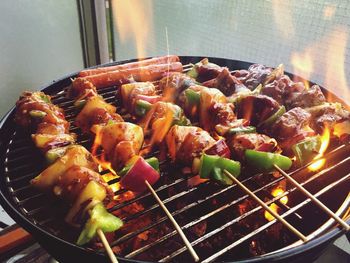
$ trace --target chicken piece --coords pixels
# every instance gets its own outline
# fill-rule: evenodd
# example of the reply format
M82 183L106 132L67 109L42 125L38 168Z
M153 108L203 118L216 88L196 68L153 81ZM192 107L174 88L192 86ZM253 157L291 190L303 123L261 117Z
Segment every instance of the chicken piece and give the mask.
M55 195L66 201L71 204L75 201L90 181L93 181L99 184L106 189L106 193L109 197L113 197L113 193L108 185L102 178L99 173L95 172L95 171L85 167L81 166L73 165L63 174L59 177L57 182L54 187L53 191ZM91 196L93 199L93 194Z
M146 130L151 126L152 134L152 142L157 144L163 141L165 137L171 126L175 125L189 125L190 121L186 117L183 112L183 111L179 106L172 103L168 102L159 101L153 105L152 109L148 112L143 121L141 125L143 126L144 130Z
M113 169L118 169L125 165L128 160L133 156L138 154L142 146L144 139L143 131L141 127L135 124L127 122L116 122L105 125L94 125L91 131L100 137L101 145L105 153L108 160L112 162Z
M212 79L207 81L203 83L203 87L204 86L211 88L216 88L220 90L221 92L227 96L231 96L235 91L239 90L246 89L246 88L242 82L238 80L235 76L231 75L230 71L226 68L223 68L221 72L219 73L215 79Z
M148 97L157 95L155 86L150 82L134 82L136 83L125 84L121 86L121 93L123 104L123 105L130 113L134 113L135 105L136 101L141 97L147 96Z
M237 106L237 114L238 118L242 118L249 121L253 126L257 126L268 118L276 112L280 107L279 103L270 97L263 95L247 95L242 97L239 102Z
M309 125L311 120L311 114L305 110L299 107L290 110L282 115L275 123L271 128L271 133L278 141L280 146L285 150L287 150L296 143L307 137L315 134L315 132L311 129Z
M180 162L187 165L192 165L193 159L200 156L204 150L212 146L216 141L205 131L198 127L190 126L182 126L174 125L167 134L166 139L169 154L172 160L173 161Z
M264 65L258 64L253 64L247 69L249 70L237 70L232 73L239 81L245 85L248 89L253 90L260 84L262 84L271 73L272 73L273 69Z
M174 102L182 91L191 86L196 84L195 80L185 74L177 72L172 72L174 73L171 73L167 76L161 79L159 83L159 89L162 91L164 100L170 102Z
M51 98L47 95L42 92L23 92L20 98L16 103L16 109L15 122L20 125L26 128L36 128L37 125L42 122L50 123L64 126L67 133L69 129L69 123L65 119L64 115L63 110L51 103Z
M322 132L325 126L332 128L335 124L350 120L350 112L341 105L343 104L337 103L323 103L323 104L305 109L310 115L311 113L311 121L310 125L313 129L319 133L323 133Z
M98 167L94 161L92 156L90 152L86 150L83 146L73 145L68 148L66 152L62 157L58 159L41 173L33 179L31 180L31 184L42 191L48 191L46 192L52 191L66 171L73 166L85 167L96 171Z
M288 100L286 100L286 105L290 108L300 107L303 108L316 106L326 102L326 99L323 93L318 85L314 85L308 89L305 89L300 92L291 92Z
M212 130L214 129L216 124L218 124L216 118L217 116L213 115L211 111L211 110L215 109L215 104L225 104L227 103L227 99L222 92L217 89L213 89L205 88L207 89L202 89L200 92L199 117L200 125L203 129L208 130ZM219 109L219 107L216 108Z
M80 127L83 132L88 133L93 125L98 124L106 124L109 120L118 121L123 121L122 117L116 113L116 108L104 101L103 97L98 96L94 96L89 98L81 111L76 118L75 123L78 127Z
M243 160L244 158L244 154L246 149L251 149L259 151L272 152L280 151L276 140L268 136L263 134L253 133L248 133L246 134L238 134L229 138L228 138L227 142L232 152L239 160Z

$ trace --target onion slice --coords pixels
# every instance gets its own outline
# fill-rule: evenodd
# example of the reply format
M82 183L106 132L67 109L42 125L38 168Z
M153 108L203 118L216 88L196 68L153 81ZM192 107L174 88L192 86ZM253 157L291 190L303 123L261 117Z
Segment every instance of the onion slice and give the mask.
M206 148L205 153L211 155L215 155L226 158L230 159L231 155L231 153L228 146L227 145L224 139L220 139L213 145L207 149Z
M146 185L145 182L147 180L149 184L153 185L155 183L159 180L160 176L159 172L157 171L150 165L141 157L134 163L134 164L125 176L121 179L120 183L125 189L130 190L134 192L142 192L148 189Z

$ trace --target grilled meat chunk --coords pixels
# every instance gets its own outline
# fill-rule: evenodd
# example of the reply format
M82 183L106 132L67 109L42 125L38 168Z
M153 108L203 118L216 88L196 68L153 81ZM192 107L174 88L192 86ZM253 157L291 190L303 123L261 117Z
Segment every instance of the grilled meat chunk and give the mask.
M185 74L177 72L172 72L174 73L171 73L167 76L161 79L159 83L159 89L161 90L166 101L170 102L174 102L182 91L191 86L196 84L195 80Z
M325 126L332 127L336 124L339 123L350 120L350 112L343 107L340 103L323 103L323 104L305 109L310 115L311 113L311 122L310 126L319 133L323 133L322 132Z
M238 80L235 76L231 75L230 71L226 68L223 68L216 78L207 81L203 83L203 87L204 86L211 88L216 88L223 92L226 96L230 96L237 90L241 90L246 88L242 82Z
M290 110L282 115L275 123L271 128L271 133L277 140L282 148L286 150L299 141L303 139L308 136L314 135L315 133L309 126L311 119L311 114L305 110L299 107Z
M180 162L188 165L192 165L193 159L200 156L205 149L213 145L216 141L205 131L198 127L190 126L182 126L174 125L170 130L166 137L166 141L168 149L169 154L172 160L173 161Z
M144 139L143 131L141 127L135 124L127 122L115 122L105 125L94 125L92 128L92 132L96 134L100 139L101 145L105 153L108 160L112 162L113 169L118 169L125 165L128 160L134 156L138 154L142 146Z
M273 69L264 65L258 64L253 64L247 69L249 70L237 70L232 73L235 77L249 89L251 90L255 89L258 85L263 83L273 70Z
M73 145L68 148L66 152L62 157L58 159L41 173L33 179L31 180L31 184L35 187L43 191L52 191L55 186L70 167L77 165L81 167L85 167L97 171L97 165L94 161L91 153L86 150L83 146Z
M94 96L89 98L81 111L76 118L75 123L78 127L80 127L83 132L86 133L90 132L91 127L96 124L106 124L109 120L118 121L123 121L122 117L116 113L116 108L104 101L103 97L98 96Z
M241 98L237 106L237 114L238 118L242 118L250 121L253 126L257 126L268 118L276 112L280 107L279 103L270 97L263 95L247 95Z
M205 58L195 65L195 71L197 75L196 80L200 82L203 82L216 78L224 68L217 65L209 62L208 58Z
M271 152L275 152L279 150L276 140L268 136L263 134L253 133L249 133L245 134L238 134L229 138L228 139L227 141L230 148L235 157L239 159L239 160L243 160L244 158L244 153L246 149L251 149L259 151Z
M308 89L305 89L299 92L295 90L289 93L288 99L286 99L285 103L288 108L300 107L303 108L316 106L326 102L326 99L319 86L318 85L314 85Z

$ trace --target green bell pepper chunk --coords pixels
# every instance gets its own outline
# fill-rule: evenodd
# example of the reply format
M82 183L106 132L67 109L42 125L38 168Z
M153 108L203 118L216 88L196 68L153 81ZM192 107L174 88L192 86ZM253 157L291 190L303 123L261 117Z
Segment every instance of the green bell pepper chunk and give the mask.
M198 72L197 69L198 67L198 63L194 65L193 66L187 73L188 76L194 78L195 80L198 76Z
M182 108L181 108L177 105L173 105L174 108L173 108L175 112L174 112L173 116L173 120L172 125L187 126L191 124L191 123L184 114Z
M152 157L144 160L154 169L159 172L159 161L156 157ZM117 173L119 174L117 175L122 176L126 175L133 165L134 164L131 164L126 166L125 167Z
M292 160L289 158L280 154L273 153L267 152L256 151L254 150L249 149L245 150L245 158L247 163L253 167L254 167L261 171L268 172L275 170L274 165L276 165L282 169L283 170L288 170L292 165Z
M248 133L252 133L256 132L256 128L253 126L242 126L244 127L240 127L230 128L227 132L227 134L231 135L242 134Z
M187 102L190 107L197 106L199 105L200 101L200 94L191 89L187 89L186 91L185 89L185 94Z
M97 203L92 209L90 213L90 217L86 223L83 230L80 235L77 241L77 245L83 245L87 243L95 237L98 229L100 229L104 232L113 232L117 230L124 225L123 224L122 220L110 213L105 208L102 203Z
M78 100L74 102L74 106L78 109L82 109L85 105L87 101L84 99L80 100Z
M212 179L224 185L230 185L234 182L222 172L226 170L236 177L240 174L240 163L229 159L217 156L211 155L203 154L201 158L200 165L199 174L201 178L206 179Z
M140 117L144 116L152 107L152 104L146 101L142 100L137 100L135 106L135 114Z
M306 164L312 160L318 153L320 149L322 143L321 138L321 136L317 135L318 136L309 137L302 141L292 146L291 148L296 157L297 164L301 166Z
M29 113L29 115L33 118L37 119L41 119L45 117L47 114L46 112L38 110L31 110Z
M54 163L57 159L61 157L66 153L67 149L70 146L64 146L66 147L61 147L53 148L49 150L45 153L45 157L48 164L50 164Z
M277 111L268 118L259 124L258 126L263 127L261 126L268 127L275 123L286 111L285 107L283 104Z

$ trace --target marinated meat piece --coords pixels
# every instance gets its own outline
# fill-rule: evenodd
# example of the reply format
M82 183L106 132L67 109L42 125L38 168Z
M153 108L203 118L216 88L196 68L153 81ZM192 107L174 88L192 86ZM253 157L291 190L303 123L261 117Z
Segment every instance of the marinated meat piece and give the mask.
M232 152L238 159L243 160L244 158L244 153L246 149L251 149L259 151L272 152L279 150L276 140L268 136L263 134L253 133L248 133L246 134L239 134L232 137L227 140L229 146Z
M266 95L275 99L278 103L283 104L288 93L292 93L296 90L291 86L294 84L287 75L283 75L281 78L277 79L274 80L264 86L262 90L261 94Z
M200 82L204 82L212 79L217 77L224 68L217 65L213 63L210 63L207 58L205 58L199 63L195 65L196 69L198 75L196 79Z
M282 115L274 124L271 129L271 133L273 137L277 139L280 145L284 149L289 149L293 145L299 141L310 135L314 135L314 132L309 126L311 119L311 114L305 110L299 107L290 110Z
M161 79L159 83L159 89L161 90L166 101L173 102L174 102L182 91L187 88L191 86L196 84L195 80L185 74L177 72L173 72L175 73L171 73L167 76Z
M127 122L115 122L110 124L104 125L97 125L93 126L92 130L98 137L100 135L101 145L106 155L107 159L111 161L113 168L118 169L125 165L128 160L133 156L138 154L142 146L144 139L143 131L141 127L135 124Z
M37 125L42 122L63 125L68 132L69 128L69 123L65 119L63 110L51 103L51 98L47 95L42 92L23 92L20 98L16 103L16 109L15 122L20 125L26 128L36 128Z
M237 117L245 119L250 121L251 125L257 126L268 118L277 111L280 107L279 103L272 98L265 95L247 95L242 98L239 102L237 108Z
M310 115L311 113L311 127L319 133L323 133L322 132L325 126L331 127L338 123L350 120L350 112L343 107L340 103L323 103L323 104L305 109Z
M204 86L211 88L216 88L223 92L226 96L230 96L238 89L244 89L245 87L242 83L242 82L238 80L235 76L231 75L231 74L227 68L223 68L222 70L215 79L212 79L203 83Z
M181 162L185 164L191 165L194 158L199 156L205 149L213 145L216 141L207 132L198 127L190 126L182 126L174 125L167 134L166 139L169 154L172 160L175 161Z
M124 107L131 113L134 113L136 100L141 96L142 97L147 96L147 97L156 95L156 89L154 85L150 82L134 82L136 83L125 84L121 86L121 95Z
M270 75L273 70L272 68L259 64L252 64L248 69L248 71L244 70L237 70L233 72L233 76L234 76L249 89L251 90L255 89L258 85L264 82L266 78Z
M81 111L78 115L74 123L83 130L82 131L86 133L90 132L91 127L96 124L105 124L109 121L107 120L123 121L122 117L116 113L116 108L106 102L105 102L103 98L99 96L95 96L88 99L86 103Z
M304 89L303 91L299 92L295 92L295 91L290 93L290 98L286 101L286 105L290 108L299 107L303 108L316 106L326 102L326 99L319 86L318 85L314 85L308 89Z

